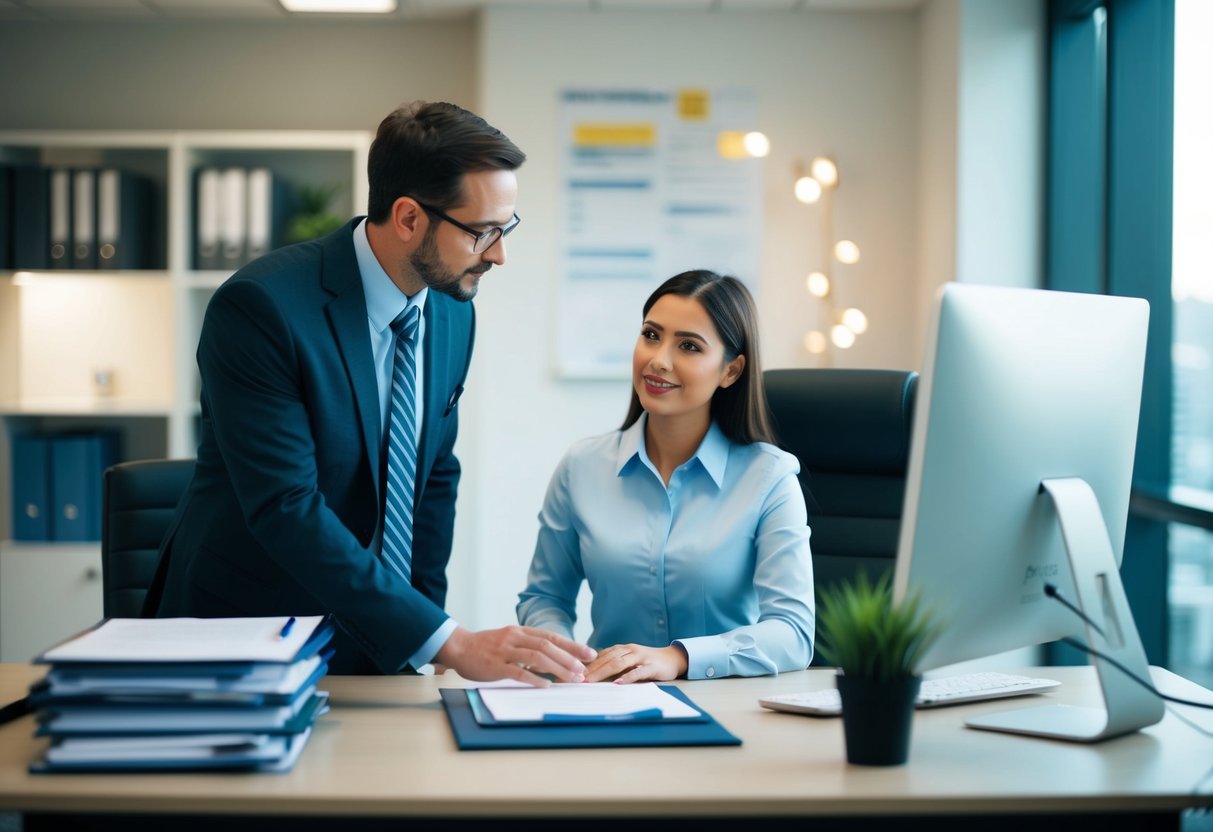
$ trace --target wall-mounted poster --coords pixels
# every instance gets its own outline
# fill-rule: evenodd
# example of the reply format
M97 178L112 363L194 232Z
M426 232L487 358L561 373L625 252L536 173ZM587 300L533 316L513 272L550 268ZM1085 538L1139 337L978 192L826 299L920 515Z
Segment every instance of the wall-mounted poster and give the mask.
M737 276L756 292L762 234L761 159L729 151L742 133L757 129L756 97L748 90L577 89L562 93L563 219L559 313L558 371L564 378L630 378L632 348L640 327L642 306L649 293L667 278L685 270L703 268Z

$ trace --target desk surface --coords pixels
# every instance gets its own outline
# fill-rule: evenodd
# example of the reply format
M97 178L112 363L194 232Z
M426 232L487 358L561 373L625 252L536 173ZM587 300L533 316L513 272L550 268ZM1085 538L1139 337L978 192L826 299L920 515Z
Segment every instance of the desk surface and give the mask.
M1171 811L1213 803L1213 741L1170 710L1161 723L1139 732L1091 746L966 729L962 722L975 713L1053 702L1096 705L1093 668L1008 669L1060 679L1064 685L1048 695L916 711L908 765L889 768L858 767L845 763L841 721L770 712L756 704L760 694L832 686L832 670L817 669L772 677L683 682L680 687L744 742L741 747L509 751L457 751L440 703L439 688L465 686L460 677L328 677L321 686L331 691L332 711L320 719L295 769L288 774L29 775L25 768L43 750L29 715L0 728L0 811L281 814L438 817L604 817L780 816L1131 811ZM20 697L44 668L0 664L0 703ZM1168 693L1211 702L1213 694L1164 670L1154 669L1156 683ZM1213 712L1182 706L1170 707L1213 733Z

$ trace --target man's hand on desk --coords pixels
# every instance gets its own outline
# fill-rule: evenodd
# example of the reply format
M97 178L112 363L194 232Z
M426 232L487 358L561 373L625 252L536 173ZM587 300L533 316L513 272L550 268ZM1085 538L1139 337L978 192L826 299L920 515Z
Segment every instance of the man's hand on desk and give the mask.
M458 627L435 657L434 665L452 668L463 678L473 681L489 681L512 679L540 687L550 685L549 678L562 682L580 682L585 680L585 662L593 661L597 655L591 648L559 635L535 628L513 625L497 629L473 632Z
M682 648L676 645L660 648L634 644L623 644L604 648L586 668L585 682L593 682L613 680L618 683L628 683L646 681L667 681L676 679L686 674L688 667L688 657Z

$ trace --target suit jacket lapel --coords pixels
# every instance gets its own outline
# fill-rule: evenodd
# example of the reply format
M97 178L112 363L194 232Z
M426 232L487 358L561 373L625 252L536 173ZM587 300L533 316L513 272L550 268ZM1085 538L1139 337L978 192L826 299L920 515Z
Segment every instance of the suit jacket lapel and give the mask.
M327 314L353 389L362 433L377 496L380 488L380 456L381 432L377 377L370 345L368 317L365 298L352 240L352 228L360 220L356 219L324 240L323 263L321 279L323 287L335 296L327 306Z
M450 351L446 342L450 335L450 327L445 299L432 290L425 305L426 330L424 355L425 387L425 413L419 436L417 494L419 500L435 458L436 451L432 438L434 425L443 418L446 403L444 397L449 386L446 376Z

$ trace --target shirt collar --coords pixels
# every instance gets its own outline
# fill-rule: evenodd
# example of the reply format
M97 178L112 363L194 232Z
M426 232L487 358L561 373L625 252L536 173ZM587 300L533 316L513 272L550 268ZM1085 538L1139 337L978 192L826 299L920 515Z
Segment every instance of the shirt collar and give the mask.
M353 233L353 242L358 265L362 278L369 320L375 331L384 332L401 312L411 304L417 306L423 316L429 289L424 287L412 297L405 295L394 283L379 263L370 246L366 228L368 220L364 218L356 226Z
M697 460L699 464L715 483L718 488L723 487L725 471L729 454L730 442L714 420L700 445L687 464ZM647 413L642 412L637 421L622 433L616 460L616 473L621 477L633 462L655 469L648 456L645 444L645 428L647 424Z

